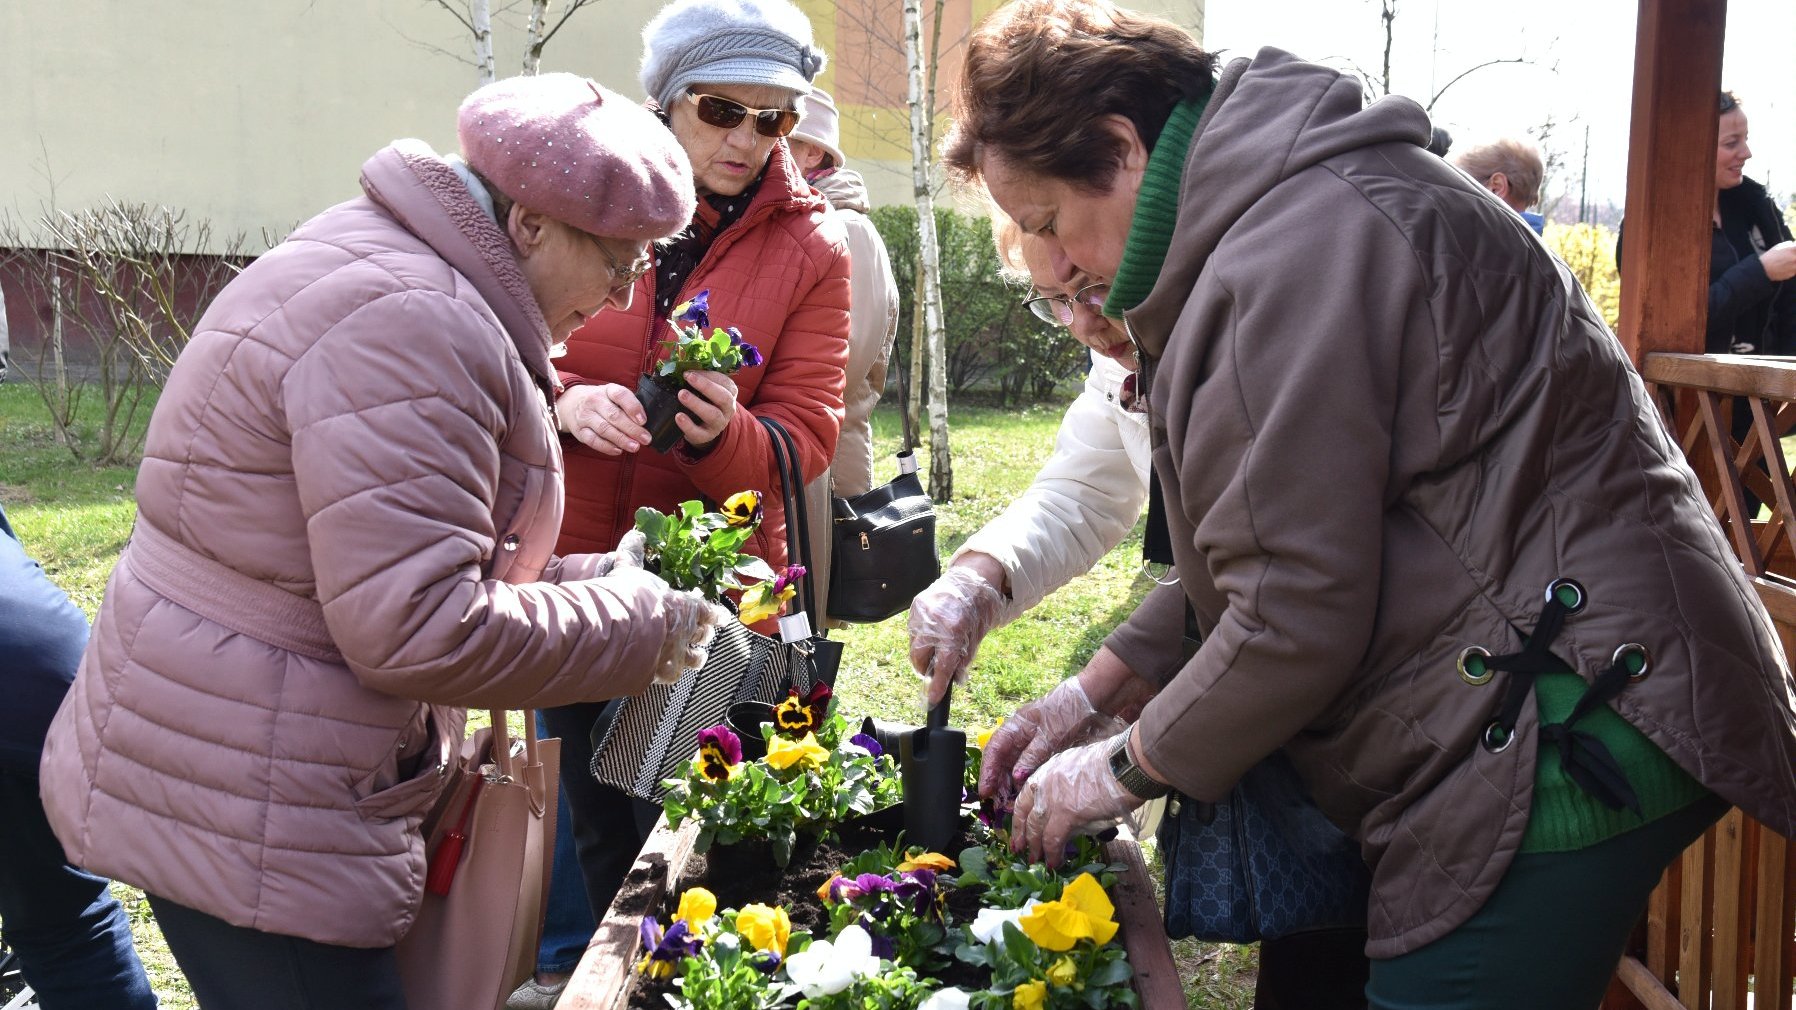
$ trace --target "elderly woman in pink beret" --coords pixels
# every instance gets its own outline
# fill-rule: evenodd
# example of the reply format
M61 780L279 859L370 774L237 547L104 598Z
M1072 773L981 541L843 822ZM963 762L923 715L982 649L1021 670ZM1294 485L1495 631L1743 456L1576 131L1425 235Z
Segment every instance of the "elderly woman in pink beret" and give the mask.
M137 487L138 524L109 584L78 676L51 729L42 767L43 803L71 862L142 887L202 1006L403 1008L393 948L417 915L425 869L420 823L444 780L438 773L463 731L464 706L533 708L625 696L700 664L721 611L642 572L628 554L552 556L562 517L562 457L549 405L558 388L551 348L604 307L627 307L650 244L685 227L696 200L687 156L650 112L575 75L507 79L475 92L459 110L460 157L405 139L376 152L361 169L362 196L321 213L245 270L210 306L173 370L152 418Z

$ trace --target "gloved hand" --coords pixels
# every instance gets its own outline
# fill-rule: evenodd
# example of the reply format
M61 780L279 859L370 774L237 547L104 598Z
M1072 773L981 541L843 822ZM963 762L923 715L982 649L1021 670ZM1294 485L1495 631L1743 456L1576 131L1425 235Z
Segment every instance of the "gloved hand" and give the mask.
M643 568L646 548L646 536L639 530L631 529L620 539L616 550L593 556L590 578L602 577L613 573L620 568Z
M708 656L708 648L719 626L735 617L722 607L706 600L696 591L669 591L665 605L668 617L667 630L656 662L655 683L668 684L676 682L687 672L702 667Z
M1067 679L1042 698L1019 707L992 735L982 753L979 792L982 797L995 798L1007 784L1012 788L1058 752L1096 738L1112 736L1126 725L1121 720L1097 711L1076 676Z
M1005 602L1001 589L969 565L953 564L913 600L906 625L911 638L910 657L915 670L930 680L927 692L927 707L937 704L951 682L965 684L970 664L982 639L996 626Z
M1056 867L1064 860L1067 841L1076 834L1091 835L1116 824L1147 801L1126 789L1110 770L1109 756L1128 734L1126 727L1122 733L1098 739L1055 755L1028 778L1017 800L1012 819L1011 850L1027 853L1032 862L1044 860Z

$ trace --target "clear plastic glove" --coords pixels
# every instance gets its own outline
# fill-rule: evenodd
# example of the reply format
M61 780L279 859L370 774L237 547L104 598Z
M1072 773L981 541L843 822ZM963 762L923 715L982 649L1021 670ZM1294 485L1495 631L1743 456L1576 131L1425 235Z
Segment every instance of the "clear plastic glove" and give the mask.
M666 632L656 663L653 681L660 684L676 683L686 672L702 667L708 656L708 648L722 622L735 619L727 610L706 600L695 591L668 591L665 604L667 615Z
M586 577L597 578L612 574L622 568L643 568L646 548L646 537L640 530L632 529L621 538L615 550L594 556L591 565L591 574Z
M929 707L939 702L950 682L966 684L969 666L982 639L996 626L1005 602L1001 589L968 565L954 564L913 600L906 625L911 639L910 658L916 672L930 679L926 700Z
M1109 756L1127 735L1127 728L1122 733L1098 739L1057 754L1030 776L1017 798L1012 821L1011 850L1026 853L1032 861L1045 861L1057 868L1065 858L1067 842L1076 835L1092 835L1121 821L1147 801L1125 788L1110 770Z
M993 798L1009 791L1058 752L1097 738L1112 736L1126 726L1122 720L1096 710L1077 676L1067 679L1041 699L1021 706L993 733L982 753L979 791L982 797Z

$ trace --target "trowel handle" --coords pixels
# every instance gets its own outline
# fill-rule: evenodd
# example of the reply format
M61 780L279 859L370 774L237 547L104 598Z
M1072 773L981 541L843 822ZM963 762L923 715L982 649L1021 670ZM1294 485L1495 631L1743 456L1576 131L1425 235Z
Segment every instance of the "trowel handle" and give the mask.
M941 700L929 709L926 719L925 727L932 729L942 729L947 727L949 718L950 703L952 692L952 683L950 683L945 691Z

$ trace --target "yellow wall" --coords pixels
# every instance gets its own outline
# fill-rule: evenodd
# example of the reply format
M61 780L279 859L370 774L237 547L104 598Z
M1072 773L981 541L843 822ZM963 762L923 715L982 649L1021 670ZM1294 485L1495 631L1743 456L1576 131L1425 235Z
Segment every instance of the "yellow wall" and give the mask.
M32 217L52 200L65 210L101 204L106 198L167 205L211 222L218 236L244 232L257 249L264 230L278 234L331 204L357 195L358 166L371 153L395 137L418 136L441 150L454 149L454 108L476 82L475 69L443 51L472 59L466 30L431 0L190 0L58 0L54 4L0 3L0 211ZM844 99L844 147L882 203L909 197L900 0L801 0L832 60L821 82ZM636 79L642 26L660 5L654 0L604 0L577 13L544 53L543 69L582 72L633 98L641 94ZM498 74L514 74L521 64L522 18L495 23ZM951 40L963 37L972 16L989 10L997 0L951 0L943 34ZM1202 0L1159 0L1175 18L1201 36Z

